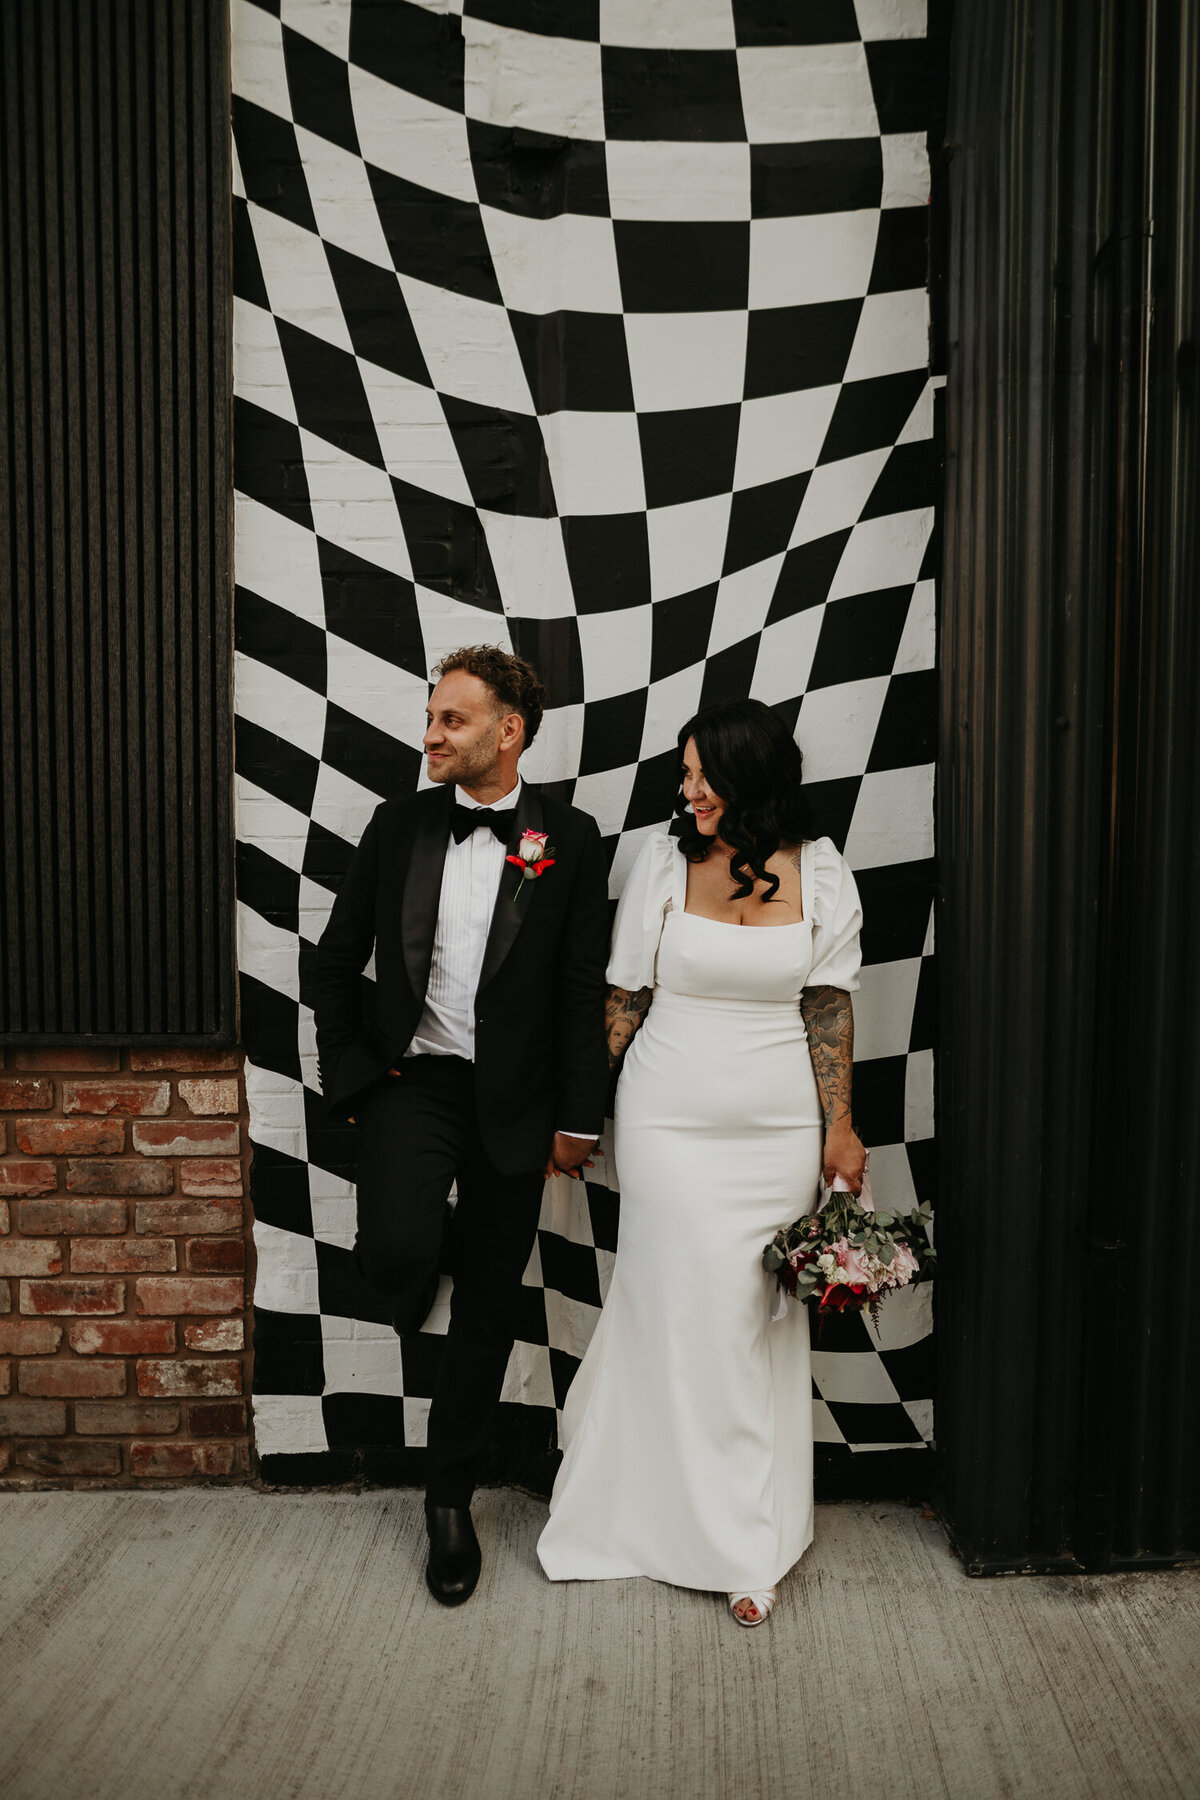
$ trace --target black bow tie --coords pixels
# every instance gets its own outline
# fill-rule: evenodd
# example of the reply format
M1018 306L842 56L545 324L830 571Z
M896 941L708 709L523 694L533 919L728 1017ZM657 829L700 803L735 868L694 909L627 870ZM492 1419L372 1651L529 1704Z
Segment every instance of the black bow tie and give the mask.
M486 808L468 808L455 800L452 807L451 830L456 843L461 843L479 826L488 826L502 843L507 843L513 821L513 809L499 812Z

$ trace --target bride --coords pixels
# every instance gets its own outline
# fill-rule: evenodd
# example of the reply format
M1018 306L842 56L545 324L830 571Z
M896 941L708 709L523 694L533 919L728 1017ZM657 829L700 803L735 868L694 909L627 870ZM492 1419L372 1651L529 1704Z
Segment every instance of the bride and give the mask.
M781 719L761 702L742 700L703 709L680 733L681 787L672 832L652 835L643 846L618 903L608 975L609 1061L624 1062L616 1089L614 1154L621 1201L619 1240L609 1295L563 1409L563 1457L537 1553L551 1580L650 1577L673 1585L725 1592L739 1624L760 1625L774 1605L776 1584L813 1541L812 1420L808 1308L794 1304L777 1323L760 1253L776 1230L815 1205L820 1172L860 1190L866 1153L851 1125L852 991L858 988L861 912L854 877L831 839L810 836L801 786L802 755Z

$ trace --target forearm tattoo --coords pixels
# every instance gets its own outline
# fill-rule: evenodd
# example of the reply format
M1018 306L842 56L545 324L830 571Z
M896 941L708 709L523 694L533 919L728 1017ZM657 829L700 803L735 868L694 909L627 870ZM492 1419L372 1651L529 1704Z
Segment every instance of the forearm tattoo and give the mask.
M610 1070L615 1069L645 1016L651 1002L652 988L646 987L632 991L614 986L609 988L605 1008L606 1032Z
M827 1130L834 1124L850 1118L854 1027L850 992L831 986L802 989L800 1008L808 1036L810 1055Z

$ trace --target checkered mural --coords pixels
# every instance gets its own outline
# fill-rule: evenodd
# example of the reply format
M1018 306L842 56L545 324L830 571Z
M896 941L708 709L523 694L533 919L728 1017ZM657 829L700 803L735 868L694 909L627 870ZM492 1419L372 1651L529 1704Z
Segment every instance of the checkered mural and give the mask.
M863 981L856 1009L856 1111L881 1203L932 1197L933 405L927 350L924 6L920 0L492 0L430 6L402 0L233 0L240 986L255 1158L255 1423L265 1472L285 1481L416 1475L447 1308L444 1291L423 1335L402 1346L353 1270L353 1134L326 1121L317 1083L310 985L315 944L354 846L379 799L423 783L419 750L431 663L461 642L498 642L536 661L552 704L524 771L595 815L611 855L614 896L645 835L671 816L677 726L702 702L750 692L781 710L801 743L818 819L855 868L865 908ZM503 1411L512 1456L553 1448L557 1410L598 1316L617 1244L618 1198L604 1176L549 1184ZM931 1289L890 1300L875 1334L857 1318L829 1320L813 1355L817 1465L867 1451L919 1447L932 1441Z

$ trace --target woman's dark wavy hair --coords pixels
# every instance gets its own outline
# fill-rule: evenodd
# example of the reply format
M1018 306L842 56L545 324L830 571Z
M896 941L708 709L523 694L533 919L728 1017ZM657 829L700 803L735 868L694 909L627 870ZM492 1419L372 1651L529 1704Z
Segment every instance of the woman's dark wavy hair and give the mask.
M801 786L804 758L782 718L763 702L750 698L717 703L701 710L682 727L677 738L681 766L688 738L694 738L705 780L725 805L719 829L722 840L733 848L729 869L736 883L733 899L751 896L755 879L767 882L766 899L774 899L780 880L764 866L781 844L796 845L815 836L809 808ZM704 861L712 841L700 833L684 798L681 782L670 829L689 861Z

